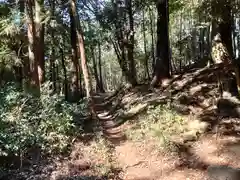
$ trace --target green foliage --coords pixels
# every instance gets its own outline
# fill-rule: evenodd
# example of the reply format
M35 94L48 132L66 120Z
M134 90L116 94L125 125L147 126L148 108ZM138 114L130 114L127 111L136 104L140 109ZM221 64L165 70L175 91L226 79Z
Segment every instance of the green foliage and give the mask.
M153 141L157 146L160 149L164 151L176 151L176 143L190 141L196 139L207 130L208 124L199 120L194 116L185 116L179 113L172 109L170 105L157 105L159 106L148 107L147 113L143 114L139 114L137 121L132 128L129 128L127 132L128 137L134 141L143 142L149 143L149 141Z
M170 0L169 3L169 14L172 14L173 12L173 14L178 11L182 9L183 9L184 5L184 2L181 0Z
M7 15L5 14L8 14L10 10L7 4L3 2L0 2L0 17L5 16Z
M201 3L197 6L196 11L195 9L197 15L201 17L202 19L206 19L208 21L214 20L217 21L222 21L222 15L224 15L225 11L223 10L230 8L231 8L233 12L236 12L237 9L237 12L239 8L239 4L238 3L234 3L234 1L226 0L227 1L215 0L203 0L205 1L201 1Z
M144 116L144 117L140 116L139 118L141 118L139 121L140 122L134 131L132 131L133 133L130 132L130 137L133 139L143 139L147 137L154 137L164 142L172 135L181 133L183 130L182 126L183 128L184 123L186 123L184 117L180 115L166 106L159 106L155 107L149 107L148 111L147 112ZM141 120L142 118L145 119L146 120Z
M13 8L11 9L2 5L0 5L0 10L3 14L0 14L0 61L1 65L0 70L2 68L3 64L5 68L9 68L9 69L14 65L20 65L21 63L16 52L16 49L13 48L18 46L15 46L20 43L19 35L22 28L22 23L21 21L22 17L17 9Z
M142 115L139 115L137 122L137 124L132 128L127 131L127 135L131 140L135 141L139 141L148 143L150 141L155 141L157 146L156 148L161 149L164 151L175 151L175 147L173 141L174 137L179 136L187 131L187 120L185 117L171 109L169 106L165 105L160 105L156 107L149 107L146 114Z
M77 106L71 105L65 102L62 97L48 93L49 91L43 89L43 93L39 99L25 93L19 90L12 84L9 84L0 90L0 138L0 145L1 155L16 154L16 155L23 154L27 151L29 147L36 146L41 147L42 150L47 153L59 152L64 151L71 141L71 136L76 130L73 121L73 112L77 107L79 111L83 111L78 107L85 108L82 106Z

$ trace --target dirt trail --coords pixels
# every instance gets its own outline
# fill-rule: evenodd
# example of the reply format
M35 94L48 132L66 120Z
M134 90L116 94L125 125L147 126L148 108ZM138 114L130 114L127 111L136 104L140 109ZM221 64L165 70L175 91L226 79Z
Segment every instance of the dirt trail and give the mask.
M155 147L157 143L151 140L139 142L133 142L129 140L116 145L113 153L119 165L123 171L120 177L125 180L159 180L172 180L176 179L181 180L201 180L208 179L207 169L209 166L222 165L227 165L236 168L240 168L240 138L237 133L230 135L223 135L217 136L214 132L214 127L219 122L219 118L214 108L214 99L217 95L216 82L213 71L209 69L203 69L192 73L186 74L182 77L177 78L172 82L171 93L172 98L179 99L182 106L178 109L185 109L182 107L185 107L193 113L198 114L199 119L203 121L207 121L211 127L213 133L203 134L197 141L186 144L178 144L178 150L174 153L164 153L159 147ZM128 97L125 97L126 104L130 104L148 102L158 99L164 95L160 93L151 94L148 92L139 94L129 93ZM126 127L119 126L117 132L123 132ZM131 102L131 99L138 99L138 101ZM136 92L142 92L142 89L137 89ZM166 89L162 92L171 92ZM182 91L188 95L184 95L180 92ZM109 119L113 119L110 115ZM112 128L111 131L115 131Z
M118 109L119 109L120 101L118 103L118 100L119 99L115 100L116 102L112 99L106 101L106 98L108 97L100 96L98 98L94 98L95 104L97 110L97 114L99 119L100 120L104 136L112 143L114 144L117 143L117 144L125 140L125 136L122 130L122 126L117 125L116 120L118 118L119 114ZM116 98L118 98L119 98L117 95ZM114 104L115 103L115 107Z
M100 112L99 116L103 121L103 126L106 130L106 134L111 141L115 144L114 149L112 152L122 171L120 178L126 180L201 180L208 179L207 169L209 166L222 165L227 165L236 168L240 168L240 138L237 134L227 135L222 135L218 136L214 133L209 133L201 136L197 141L186 144L178 144L178 150L174 153L164 153L160 148L155 146L157 143L152 140L138 142L134 142L124 139L124 130L129 126L122 126L114 127L116 122L115 120L118 116L115 110L115 114L109 113L111 110L103 106L105 113ZM181 101L179 97L183 97L183 104L189 106L186 108L192 107L191 112L196 113L201 117L203 121L207 120L210 125L212 126L219 121L216 112L211 109L214 105L214 98L217 92L216 87L216 83L214 78L214 74L210 75L211 70L207 69L204 69L193 73L186 74L182 77L177 78L173 82L174 89L171 94ZM155 100L160 99L159 103L164 95L160 93L142 93L138 94L138 92L142 92L142 89L136 89L136 93L129 93L128 96L125 96L122 102L126 101L126 104L136 104L146 102L151 102L151 99ZM181 90L188 94L187 96L182 96ZM199 86L198 82L202 82ZM134 99L133 103L130 99Z
M154 143L148 142L145 145L141 142L138 143L126 142L117 147L116 148L116 155L120 164L124 171L123 179L128 180L132 179L138 180L142 179L149 180L176 180L174 179L183 180L203 180L207 178L206 168L211 165L226 165L237 168L240 167L240 143L238 143L240 139L235 137L222 136L217 139L212 135L207 135L200 138L199 141L193 143L187 147L182 149L177 153L170 154L166 154L159 152L162 150L154 148Z

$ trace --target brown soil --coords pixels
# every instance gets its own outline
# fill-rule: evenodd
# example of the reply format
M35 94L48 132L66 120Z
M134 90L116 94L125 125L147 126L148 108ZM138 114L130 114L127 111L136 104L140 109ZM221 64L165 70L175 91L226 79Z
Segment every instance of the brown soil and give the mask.
M119 170L120 171L113 172L112 176L106 177L99 177L98 172L94 172L91 168L91 164L94 165L100 164L107 165L106 159L103 154L92 154L91 150L80 143L75 145L76 147L75 152L80 152L85 155L80 156L76 154L73 155L72 160L63 161L52 174L51 179L56 179L60 177L59 173L63 177L81 177L85 176L89 177L93 175L93 179L112 179L135 180L203 180L208 178L206 170L208 166L219 165L227 165L235 168L240 167L240 147L239 138L228 136L222 136L217 138L213 135L204 135L197 141L187 145L181 145L184 147L179 147L178 152L171 153L163 152L161 149L157 148L154 141L142 142L136 142L126 141L116 146L114 152L113 150L114 161ZM88 156L87 158L83 156Z
M124 170L124 179L138 179L169 180L176 180L174 179L183 180L202 180L207 179L206 168L211 165L228 165L232 167L240 167L240 144L235 144L239 139L234 137L230 137L224 136L217 139L212 135L207 135L200 138L199 141L193 143L186 149L178 149L182 150L177 153L169 154L165 154L161 153L161 150L154 148L154 142L152 145L149 141L145 144L139 142L138 144L129 142L127 142L116 148L116 153L120 163Z

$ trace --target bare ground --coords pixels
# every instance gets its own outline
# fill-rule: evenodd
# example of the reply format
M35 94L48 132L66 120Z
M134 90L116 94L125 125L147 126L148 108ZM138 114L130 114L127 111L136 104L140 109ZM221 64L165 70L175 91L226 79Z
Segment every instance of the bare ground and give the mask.
M176 180L174 179L183 180L203 180L208 178L207 170L208 166L227 165L236 168L240 167L240 147L239 138L228 136L222 136L217 138L213 135L204 135L197 141L189 145L179 145L178 152L163 152L161 149L157 148L154 141L142 142L135 142L127 141L115 147L112 153L113 159L109 161L109 157L105 157L103 152L97 152L100 154L92 154L91 150L85 147L81 144L76 144L75 147L84 147L84 150L75 150L84 154L90 157L77 156L70 160L63 161L52 174L51 179L66 179L70 177L78 177L79 179L84 176L89 177L93 176L93 179L113 179L136 180ZM108 168L113 172L106 172L110 173L104 177L98 175L102 173L91 169L91 165L98 165L109 166L109 164L116 166ZM85 170L85 163L90 164ZM89 148L95 149L91 145Z

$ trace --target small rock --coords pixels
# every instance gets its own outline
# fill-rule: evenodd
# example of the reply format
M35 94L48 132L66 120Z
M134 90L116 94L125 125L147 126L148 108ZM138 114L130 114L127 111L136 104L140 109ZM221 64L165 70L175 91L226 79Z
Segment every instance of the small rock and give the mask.
M205 87L207 87L207 84L202 84L198 85L194 87L190 88L189 93L190 91L190 95L194 95L198 92L202 92L200 91Z
M183 141L184 143L188 141L195 141L197 139L197 135L196 131L192 131L194 130L186 132L183 134Z

